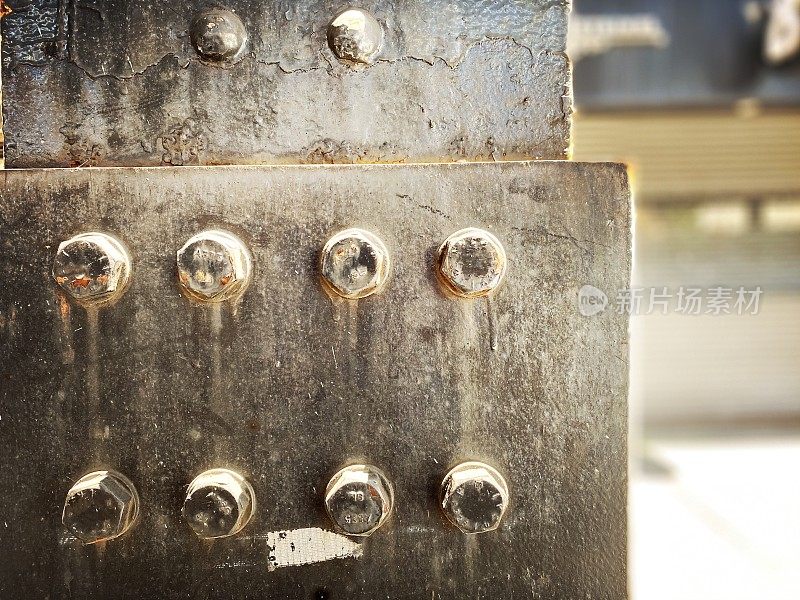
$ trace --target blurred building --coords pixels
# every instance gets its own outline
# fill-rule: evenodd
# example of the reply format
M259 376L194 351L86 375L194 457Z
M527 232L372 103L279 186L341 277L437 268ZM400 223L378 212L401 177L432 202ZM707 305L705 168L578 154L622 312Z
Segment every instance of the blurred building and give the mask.
M631 321L631 386L630 587L633 600L705 600L710 598L792 600L800 597L800 486L795 467L800 450L800 127L800 0L576 0L568 47L575 65L575 158L581 160L622 160L630 164L635 191L635 240L633 286L648 295ZM739 315L731 296L727 314L708 313L711 290L760 290L758 310ZM679 293L692 288L706 292L700 314L678 312ZM665 305L648 303L655 293L668 298Z
M756 2L727 0L576 0L569 48L575 65L575 159L580 160L622 160L631 164L636 196L636 219L634 287L642 289L642 306L632 320L632 405L650 427L737 425L800 425L800 215L800 3L783 0ZM730 314L709 312L704 304L699 314L676 312L679 293L689 288L704 290L731 289ZM757 308L740 315L734 306L737 290L760 291ZM670 309L648 306L652 292L670 296Z

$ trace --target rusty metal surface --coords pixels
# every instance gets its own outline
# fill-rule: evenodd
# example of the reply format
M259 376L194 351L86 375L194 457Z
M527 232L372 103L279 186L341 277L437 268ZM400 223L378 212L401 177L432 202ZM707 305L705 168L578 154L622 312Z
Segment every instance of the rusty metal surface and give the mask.
M250 39L239 63L223 67L201 62L188 34L195 15L208 4L202 0L176 3L169 0L10 0L13 12L3 19L3 74L7 164L14 167L44 166L266 163L397 162L565 158L568 146L572 97L569 65L565 53L568 0L377 0L360 4L382 23L385 40L374 64L354 66L338 60L327 44L327 26L343 5L325 0L232 0L225 5L243 20Z
M3 171L0 207L0 436L4 492L0 498L0 598L372 598L625 598L627 319L611 310L588 318L580 315L575 294L587 282L607 291L628 286L630 263L629 190L621 165L547 162L426 165L162 168ZM384 471L394 487L394 510L383 526L364 540L353 538L354 557L280 569L267 564L281 540L289 539L301 558L315 556L293 529L315 527L332 530L323 499L328 481L343 465L369 462ZM114 233L131 249L132 282L116 304L84 307L69 299L51 277L52 262L60 241L90 228ZM239 300L213 304L195 302L180 293L175 253L191 236L209 227L235 232L253 252L253 281ZM113 469L130 478L140 494L140 518L122 537L84 547L60 523L65 493L82 474L95 469ZM382 291L367 298L350 301L327 293L320 283L319 252L333 233L359 226L381 237L391 255L391 276ZM247 527L233 537L202 541L180 516L188 484L208 468L233 468L253 485L258 505ZM506 277L490 299L448 295L435 275L436 251L448 235L466 227L484 228L501 240L507 255ZM442 480L451 466L475 459L495 467L507 480L510 502L498 529L470 537L452 526L439 507Z

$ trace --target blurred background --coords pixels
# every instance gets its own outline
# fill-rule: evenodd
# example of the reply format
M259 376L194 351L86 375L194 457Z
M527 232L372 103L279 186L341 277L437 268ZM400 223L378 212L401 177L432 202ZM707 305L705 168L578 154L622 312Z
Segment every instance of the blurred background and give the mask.
M800 599L800 0L574 0L568 51L574 63L576 107L574 158L578 160L620 160L630 164L635 191L635 261L632 289L641 294L641 305L631 307L631 415L630 580L633 600ZM698 289L701 302L687 310L686 293ZM742 289L750 305L735 304ZM613 307L618 292L605 290Z

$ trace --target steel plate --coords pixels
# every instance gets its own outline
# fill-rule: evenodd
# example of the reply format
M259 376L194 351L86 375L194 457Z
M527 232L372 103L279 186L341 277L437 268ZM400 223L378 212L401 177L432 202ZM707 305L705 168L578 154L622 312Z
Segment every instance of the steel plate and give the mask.
M587 318L578 312L577 291L586 283L610 292L628 286L630 265L629 190L622 165L558 162L494 164L152 168L4 171L0 209L0 444L4 449L0 503L0 598L423 598L624 598L626 594L626 462L627 318L610 310ZM268 563L276 532L331 527L322 499L327 482L340 467L356 460L376 464L395 485L395 511L382 528L358 544L363 556L276 569ZM51 265L60 241L93 228L117 235L133 253L131 285L115 305L86 309L69 300L51 277ZM254 279L241 299L209 307L181 295L174 257L187 238L212 225L234 231L252 250ZM119 539L85 547L60 525L63 500L73 481L94 468L112 468L126 475L140 491L140 521ZM382 238L393 260L389 279L381 293L358 300L332 300L320 284L319 251L331 235L348 227L363 227ZM200 471L215 467L235 468L253 484L258 504L251 522L236 536L203 542L180 517L187 485ZM505 280L490 300L448 297L434 274L436 248L453 232L470 225L491 231L505 246L508 264ZM449 523L438 506L438 484L454 464L479 459L497 467L509 484L510 506L498 530L466 536ZM318 548L298 547L298 557L318 557Z
M203 0L97 0L90 2L59 0L7 0L13 11L3 19L3 86L7 164L14 167L191 164L408 162L564 158L568 150L572 107L571 72L565 53L568 0L377 0L359 4L374 15L385 31L383 48L372 66L355 66L341 62L327 45L327 25L345 5L327 0L231 0L225 5L242 19L250 37L240 62L222 67L202 62L188 35L193 18L210 3Z

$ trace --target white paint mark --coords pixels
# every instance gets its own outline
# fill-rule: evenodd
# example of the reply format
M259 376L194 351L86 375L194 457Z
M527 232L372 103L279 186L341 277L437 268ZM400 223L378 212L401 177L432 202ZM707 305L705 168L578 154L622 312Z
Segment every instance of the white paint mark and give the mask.
M363 558L363 546L343 535L317 528L304 528L294 530L271 532L266 534L268 550L268 570L273 571L282 567L306 565L335 559L356 558Z
M216 569L243 568L252 568L259 567L260 563L244 560L232 560L232 561L219 564L215 565Z
M409 534L422 535L426 535L436 533L437 529L435 527L423 526L419 526L414 525L403 528L405 532Z

